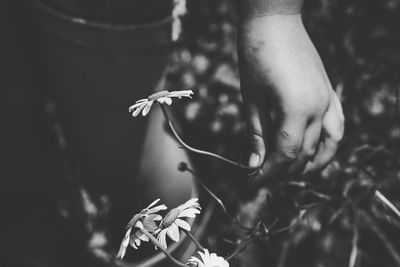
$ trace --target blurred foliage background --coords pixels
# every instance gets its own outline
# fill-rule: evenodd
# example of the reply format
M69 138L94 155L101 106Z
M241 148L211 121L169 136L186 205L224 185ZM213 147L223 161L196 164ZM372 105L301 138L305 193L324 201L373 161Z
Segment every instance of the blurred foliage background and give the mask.
M265 223L275 229L282 229L260 244L258 253L251 254L254 266L396 266L400 266L400 219L375 195L376 189L383 193L395 206L400 207L400 166L399 158L400 124L398 108L400 56L400 0L310 0L305 3L304 22L309 33L322 58L333 86L342 98L346 119L346 133L336 158L321 174L285 182L275 187L265 215ZM241 102L235 39L237 15L235 1L221 0L189 0L183 40L175 48L169 66L167 76L170 89L195 89L196 99L174 109L186 139L195 146L223 154L240 161L245 147L245 127ZM193 157L202 178L227 201L230 210L236 213L241 202L246 201L247 197L241 186L245 183L245 175L208 159ZM232 245L224 239L232 233L221 215L215 214L214 226L205 238L210 246L220 252L229 251Z
M399 118L400 48L400 0L306 0L304 14L305 25L322 58L333 86L342 98L346 119L346 134L335 159L321 174L296 179L276 185L264 215L264 221L271 233L267 240L260 241L232 263L232 266L321 267L347 266L351 267L400 266L400 218L376 195L377 189L395 206L400 207L400 122ZM44 110L37 108L33 103L47 98L32 91L24 98L8 98L9 90L1 90L4 95L3 114L11 114L12 125L2 128L1 154L16 163L0 168L7 186L0 187L2 211L6 211L1 221L0 244L0 266L48 266L46 258L63 259L63 264L73 266L76 261L85 262L85 266L102 266L100 261L88 257L81 246L75 245L84 242L85 234L69 227L78 225L77 221L70 219L65 208L73 206L77 197L66 192L74 175L62 150L65 141L54 103L47 103ZM194 89L196 95L193 100L172 107L185 140L193 146L215 152L239 161L245 161L246 136L241 101L235 38L237 15L235 0L188 0L188 14L184 20L184 34L182 40L174 46L168 65L166 90ZM198 172L207 185L216 192L227 205L231 214L237 214L254 193L246 190L246 175L236 169L206 158L196 156L192 158ZM222 213L217 209L202 241L209 249L227 256L233 249L238 236ZM1 42L4 62L12 62L2 74L14 69L21 71L26 55L9 53L15 45ZM3 77L11 86L25 88L27 84L38 83L35 73L29 78ZM39 186L35 174L45 180ZM64 179L54 179L55 172ZM22 160L27 164L22 167L18 164ZM6 9L0 9L5 18ZM18 177L27 177L22 183ZM45 250L39 248L45 243Z

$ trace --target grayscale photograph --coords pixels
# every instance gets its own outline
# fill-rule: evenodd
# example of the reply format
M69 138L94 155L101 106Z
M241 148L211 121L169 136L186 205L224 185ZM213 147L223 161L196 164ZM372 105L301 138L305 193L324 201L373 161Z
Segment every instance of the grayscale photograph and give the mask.
M0 267L388 267L400 267L400 0L0 0L0 122Z

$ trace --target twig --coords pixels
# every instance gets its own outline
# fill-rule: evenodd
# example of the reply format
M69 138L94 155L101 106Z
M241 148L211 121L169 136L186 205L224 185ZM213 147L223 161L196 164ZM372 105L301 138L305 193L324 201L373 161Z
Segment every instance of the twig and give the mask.
M350 201L346 201L345 204L340 207L337 211L333 213L328 222L328 224L331 224L343 213L347 206L348 205L350 204Z
M299 224L306 211L304 212L300 211L300 213L298 217L297 217L295 221L288 226L281 228L273 232L269 233L270 236L275 235L281 233L285 231L287 231L293 228Z
M247 231L250 231L254 229L250 228L244 226L240 224L238 220L230 215L222 200L214 193L213 193L211 189L209 189L197 175L194 171L187 166L187 164L183 163L185 167L180 170L185 171L187 171L193 175L193 176L197 181L204 189L217 203L221 208L225 216L234 224L243 229Z
M231 260L238 254L247 248L247 246L254 242L258 237L257 236L253 236L248 239L244 241L241 242L233 253L226 258L226 261L230 261Z
M400 212L394 204L390 201L378 190L375 191L375 196L391 209L400 219Z
M300 221L300 219L296 219L296 221L290 225L279 229L269 234L270 236L279 234L279 233L287 231L295 227Z
M186 267L188 266L184 264L178 260L173 257L158 241L158 240L153 237L146 229L142 228L139 230L144 233L151 241L154 245L158 247L167 257L169 259L175 264L182 267Z
M382 194L379 190L375 190L374 195L386 205L400 218L400 212L394 204ZM369 176L373 179L377 179L377 177L369 171L362 166L361 166L357 164L357 168Z
M287 185L297 187L304 189L311 194L312 194L317 197L326 200L330 200L334 198L336 196L332 196L324 193L319 192L311 185L303 181L297 182L299 181L290 181L285 184Z
M331 224L338 218L341 213L345 211L346 207L351 204L358 203L366 198L371 195L372 197L371 193L376 191L375 187L374 187L367 189L367 190L359 195L356 199L352 201L353 200L346 199L344 204L332 215L329 221L329 224Z
M220 155L210 152L194 148L184 142L177 132L172 123L167 112L162 104L160 104L163 113L165 117L169 127L177 140L183 147L192 152L195 153L212 157L219 159L227 163L238 167L245 170L252 171L256 171L261 168L261 166L253 167L247 166L236 162L226 158Z
M355 222L353 226L353 232L352 245L352 249L350 254L349 263L348 267L355 267L357 262L358 252L358 242L359 238L358 223L358 215L356 215Z
M392 258L396 264L396 266L400 266L400 255L396 248L393 244L387 237L383 231L380 228L375 221L369 214L364 211L360 211L364 218L367 223L367 224L376 235L381 242L383 246L387 249Z

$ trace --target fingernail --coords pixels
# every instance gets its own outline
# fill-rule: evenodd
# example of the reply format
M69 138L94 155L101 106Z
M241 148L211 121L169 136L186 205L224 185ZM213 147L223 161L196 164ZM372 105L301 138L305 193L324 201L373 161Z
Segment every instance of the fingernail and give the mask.
M259 154L257 153L252 153L249 158L249 166L252 167L258 167L260 163L260 158L261 158Z

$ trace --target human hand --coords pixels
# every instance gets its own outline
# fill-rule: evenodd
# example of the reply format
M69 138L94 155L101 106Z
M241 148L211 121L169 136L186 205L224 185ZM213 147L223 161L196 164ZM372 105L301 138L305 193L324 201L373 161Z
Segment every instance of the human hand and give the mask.
M289 14L285 15L261 16L243 19L239 25L238 44L240 75L243 99L246 111L251 148L249 165L253 167L262 165L262 175L254 178L252 184L261 182L273 177L280 178L290 177L303 173L313 172L323 169L334 156L344 131L344 118L340 102L330 83L321 60L302 23L300 14Z

